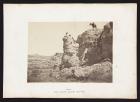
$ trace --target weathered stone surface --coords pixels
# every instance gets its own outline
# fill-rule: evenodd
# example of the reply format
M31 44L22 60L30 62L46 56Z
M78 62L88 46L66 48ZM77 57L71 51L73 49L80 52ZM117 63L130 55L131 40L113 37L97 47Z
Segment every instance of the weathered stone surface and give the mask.
M102 63L95 64L92 66L91 66L93 69L91 73L89 75L88 80L91 81L89 80L99 81L104 82L102 81L108 82L112 82L112 63L110 61L106 61L104 62L100 62Z
M98 63L103 60L103 59L108 58L112 59L112 41L113 29L112 25L113 26L112 22L110 22L105 25L104 24L104 28L103 30L96 28L91 29L84 32L80 35L79 35L77 39L77 43L79 43L79 46L78 55L81 62L85 62L87 65L91 65L97 63Z
M61 77L66 77L64 78L72 77L80 80L81 79L85 79L91 81L97 80L101 80L112 81L112 63L109 61L104 61L106 62L101 62L97 64L92 65L92 66L76 67L65 68L62 70L61 70L60 74L61 72Z
M79 66L79 59L77 55L79 46L79 44L75 42L76 41L72 38L74 37L70 37L72 36L67 34L63 37L63 51L64 51L62 59L62 64L64 68L67 68L75 66Z
M112 22L107 23L104 27L104 29L101 36L101 51L102 57L103 59L108 58L110 58L112 61L112 51L113 37L113 26Z
M74 69L70 68L65 68L61 70L60 73L61 77L65 77L65 78L73 76L73 72L71 71Z
M82 62L86 60L87 64L91 64L89 65L96 63L97 63L100 58L100 55L98 45L98 38L100 37L102 30L98 29L92 29L88 30L84 32L80 35L79 35L77 39L77 43L79 43L79 50L78 55L81 62L82 60Z

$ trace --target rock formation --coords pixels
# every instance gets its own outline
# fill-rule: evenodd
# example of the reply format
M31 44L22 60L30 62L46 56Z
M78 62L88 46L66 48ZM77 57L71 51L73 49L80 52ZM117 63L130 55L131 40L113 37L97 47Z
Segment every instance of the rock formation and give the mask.
M111 22L107 23L105 26L104 24L104 29L100 37L98 42L101 44L99 44L100 46L100 51L102 59L104 59L109 58L112 62L112 52L113 48L112 50L113 38L113 24L114 23Z
M112 82L112 49L113 29L113 24L114 23L110 22L106 24L105 24L103 29L98 29L95 23L89 23L92 27L92 29L87 30L78 36L77 40L75 41L71 35L67 33L66 34L63 38L63 53L57 53L53 56L36 56L38 55L33 56L29 56L29 61L28 66L29 64L28 77L28 81L40 81L57 82L55 81L62 82L75 82L79 81L86 82Z
M63 38L63 50L64 52L62 58L62 64L63 68L67 68L75 66L79 66L79 59L77 55L79 47L79 44L75 42L74 38L69 34L69 36L66 32L66 34Z
M60 75L62 78L66 78L66 79L70 77L72 77L78 80L89 81L93 80L96 81L112 81L112 63L109 61L106 61L102 62L95 64L91 66L75 67L65 68L60 71Z
M88 30L84 32L78 36L77 41L75 41L71 35L66 34L63 39L63 48L64 52L63 54L62 61L63 69L60 70L60 77L66 79L71 77L77 80L90 81L90 80L99 81L111 81L112 79L112 40L113 30L113 26L112 22L108 22L110 23L105 24L103 29L98 29L95 23L90 23L90 26L91 24L93 28Z
M107 58L111 60L112 60L112 42L113 28L113 24L114 23L110 22L105 25L104 24L104 29L98 29L95 23L94 22L89 24L92 26L92 29L90 29L84 32L78 36L77 41L74 40L72 36L67 33L66 34L63 39L63 47L64 53L62 59L63 68L64 67L68 68L69 67L77 66L87 64L85 65L90 65L101 62L103 60Z
M95 24L94 23L94 27L92 23L92 27L94 28L88 30L84 32L80 35L79 35L77 39L77 43L79 43L79 50L78 55L81 62L92 65L93 64L98 62L101 58L100 59L100 54L98 44L98 38L100 37L102 30L97 28Z
M84 32L80 35L78 37L76 42L79 44L79 49L78 54L79 58L83 65L84 64L90 65L101 62L103 59L107 58L112 59L112 41L113 29L112 29L113 24L114 23L110 22L105 25L104 24L104 29L99 29L97 28L95 23L91 23L90 26L91 24L93 28L88 30Z

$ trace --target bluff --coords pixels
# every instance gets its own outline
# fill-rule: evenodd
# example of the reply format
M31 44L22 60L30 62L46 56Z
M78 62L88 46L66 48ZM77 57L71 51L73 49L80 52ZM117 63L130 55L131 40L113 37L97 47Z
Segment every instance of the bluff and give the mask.
M79 59L83 65L84 64L91 65L102 61L103 60L108 58L108 59L112 60L112 40L113 30L113 26L112 22L110 22L104 25L104 29L98 29L95 25L93 28L83 32L83 33L79 35L76 42L79 44L78 55Z

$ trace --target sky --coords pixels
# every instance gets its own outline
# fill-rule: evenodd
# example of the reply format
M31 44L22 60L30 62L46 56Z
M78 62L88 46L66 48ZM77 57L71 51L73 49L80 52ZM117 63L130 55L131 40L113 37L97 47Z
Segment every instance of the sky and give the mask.
M63 43L62 39L66 32L67 32L73 36L76 41L78 35L84 32L85 30L93 28L88 24L91 22L29 22L28 27L28 54L37 54L41 55L50 56L54 55L56 53L63 53ZM95 22L98 28L103 28L103 26L108 22Z

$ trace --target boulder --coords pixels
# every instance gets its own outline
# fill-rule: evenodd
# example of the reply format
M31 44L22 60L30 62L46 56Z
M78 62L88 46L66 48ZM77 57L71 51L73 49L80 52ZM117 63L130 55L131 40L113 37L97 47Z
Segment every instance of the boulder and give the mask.
M60 75L62 78L66 78L71 77L73 76L72 69L73 68L65 68L60 71Z
M84 80L87 81L112 81L112 63L109 61L104 61L106 62L101 62L93 65L91 66L75 67L65 68L60 71L60 74L61 78L67 78L72 77L76 79L77 80L81 80L81 78L84 82Z
M64 68L74 67L75 66L79 66L80 60L79 62L79 58L75 55L69 56L71 55L65 54L64 54L62 58L62 63L63 61Z
M112 82L112 63L109 61L104 61L106 62L101 62L97 64L95 64L92 66L90 67L93 69L91 73L89 74L88 79L90 81L106 82Z

